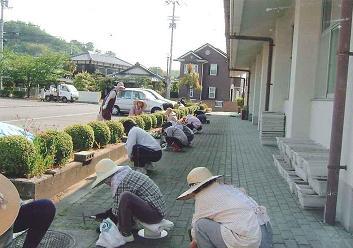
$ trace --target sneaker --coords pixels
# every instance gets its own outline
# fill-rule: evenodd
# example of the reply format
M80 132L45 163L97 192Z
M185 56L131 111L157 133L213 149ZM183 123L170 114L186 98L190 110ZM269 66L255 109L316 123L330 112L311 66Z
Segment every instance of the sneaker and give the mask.
M135 170L136 171L146 175L147 173L146 169L143 167L136 167Z
M134 240L134 236L131 234L127 236L122 235L124 240L126 243L133 242Z
M145 169L147 170L151 170L152 171L156 169L155 165L151 162L150 163L146 163L145 165Z

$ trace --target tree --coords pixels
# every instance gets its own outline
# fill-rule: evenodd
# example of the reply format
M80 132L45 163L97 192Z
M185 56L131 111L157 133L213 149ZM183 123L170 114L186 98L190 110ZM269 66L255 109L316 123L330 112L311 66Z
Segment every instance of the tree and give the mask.
M150 67L149 70L161 76L165 77L167 73L164 71L159 67Z
M66 55L61 54L49 53L45 55L38 57L34 57L30 55L17 54L12 52L6 52L4 56L3 75L13 82L23 84L27 89L27 95L29 98L31 87L38 85L44 87L51 83L56 82L61 77L67 73L64 66L69 59Z
M87 72L77 73L76 75L73 82L75 87L78 89L76 90L87 91L97 91L98 86L97 88L96 82L92 75L89 73Z
M192 87L193 88L198 91L201 91L201 86L199 80L199 74L193 71L193 68L191 64L188 64L187 67L187 73L180 79L179 83L179 87L183 86L184 85L190 88Z

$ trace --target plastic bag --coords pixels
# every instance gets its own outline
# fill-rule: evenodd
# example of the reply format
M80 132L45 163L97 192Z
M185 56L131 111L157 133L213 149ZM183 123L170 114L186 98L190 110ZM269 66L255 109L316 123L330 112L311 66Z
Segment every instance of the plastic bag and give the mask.
M119 231L118 228L110 218L106 218L108 219L103 220L101 224L100 225L100 233L98 241L96 243L97 246L99 246L108 248L112 248L119 247L125 244L126 243L122 235Z

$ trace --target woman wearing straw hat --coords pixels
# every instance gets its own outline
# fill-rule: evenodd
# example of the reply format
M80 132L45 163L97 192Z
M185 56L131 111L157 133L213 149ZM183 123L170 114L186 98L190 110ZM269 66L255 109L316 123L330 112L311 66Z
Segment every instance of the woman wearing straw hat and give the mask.
M140 221L149 224L155 224L161 222L165 215L166 209L166 203L162 194L159 188L148 176L133 170L128 166L117 166L111 159L103 159L96 164L96 179L93 184L92 188L104 183L110 186L114 200L112 209L105 212L106 213L96 215L96 218L101 219L109 217L111 212L117 221L120 230L126 242L131 242L135 240L132 234L133 221L133 217L137 218Z
M119 82L109 93L104 99L98 115L98 119L101 120L111 120L112 112L116 99L117 96L119 92L125 89L124 84L123 82Z
M130 111L129 114L129 116L135 116L143 114L144 111L147 106L145 102L142 100L136 100L135 102L134 100L133 106Z
M176 199L180 200L195 199L195 212L193 216L191 232L193 239L189 247L210 248L245 248L272 247L272 233L269 218L264 207L260 206L250 197L246 195L243 191L232 186L219 183L217 180L221 175L213 176L207 168L203 167L198 167L191 170L187 177L187 181L190 188Z
M152 135L137 126L136 123L131 120L126 120L123 124L125 131L128 136L125 146L130 160L134 162L134 167L140 172L146 174L146 169L153 169L152 162L156 162L160 160L162 156L161 146L152 136Z
M55 216L55 206L50 200L39 200L20 206L20 198L16 188L6 177L0 174L0 248L7 248L11 246L13 232L21 232L28 229L26 238L23 245L23 248L36 248L44 236Z

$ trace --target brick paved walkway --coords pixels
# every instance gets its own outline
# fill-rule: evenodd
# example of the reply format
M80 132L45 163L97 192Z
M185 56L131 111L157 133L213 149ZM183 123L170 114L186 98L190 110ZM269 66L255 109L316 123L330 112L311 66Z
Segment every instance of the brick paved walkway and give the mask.
M190 225L191 218L193 211L193 201L175 201L175 198L187 188L185 180L188 173L194 166L207 166L215 173L225 175L225 182L246 188L247 192L260 203L268 208L274 231L274 248L280 248L285 247L289 248L296 247L353 248L353 237L339 226L333 227L322 223L322 212L304 210L300 208L295 198L290 192L288 186L278 173L273 164L272 154L277 152L277 148L264 147L260 144L256 128L246 121L242 121L238 118L226 116L211 117L211 124L205 127L203 134L196 136L193 146L182 153L165 152L162 159L158 164L158 170L150 175L160 187L166 198L169 209L169 219L175 223L175 228L165 240L138 240L124 247L164 248L169 247L177 248L188 247L187 229ZM71 233L77 239L77 247L93 247L98 236L95 232L96 223L89 221L84 226L81 215L83 210L87 215L109 209L111 201L111 193L105 185L92 191L77 201L61 207L52 228Z

